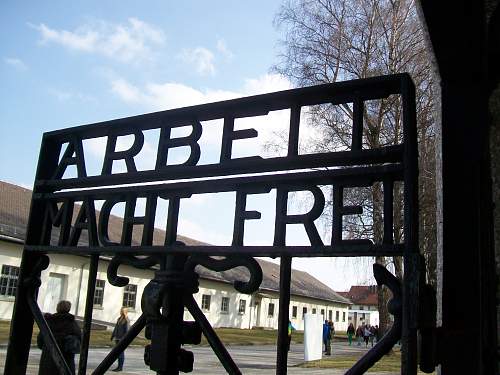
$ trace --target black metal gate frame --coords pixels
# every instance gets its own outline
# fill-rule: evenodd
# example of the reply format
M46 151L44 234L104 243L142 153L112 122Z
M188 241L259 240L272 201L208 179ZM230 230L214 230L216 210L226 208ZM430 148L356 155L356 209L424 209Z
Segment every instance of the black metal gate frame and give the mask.
M33 324L37 323L45 344L63 375L71 373L36 302L41 272L49 263L48 253L65 253L91 256L79 372L84 375L86 369L95 284L99 256L112 256L108 269L108 279L113 285L125 286L129 279L118 275L118 265L125 264L140 268L160 267L142 295L142 314L125 337L109 354L93 373L102 375L144 326L151 342L146 351L146 363L159 374L175 374L192 371L193 355L180 347L186 343L198 343L202 331L228 373L239 374L238 368L193 298L198 289L198 276L194 271L197 264L218 271L243 266L251 273L248 281L235 282L235 288L247 294L257 290L262 280L262 271L253 256L280 257L280 293L277 362L276 374L287 374L287 330L289 315L291 264L292 257L343 256L403 256L405 273L403 285L383 267L375 265L374 272L378 283L387 285L394 294L388 308L395 317L394 326L347 374L362 374L402 339L402 374L416 375L417 361L418 296L421 287L422 261L418 249L417 145L414 84L406 73L297 89L209 104L171 110L45 133L42 140L5 367L5 374L25 374ZM236 191L236 201L232 246L191 246L176 241L180 199L195 194ZM353 125L351 151L299 154L298 147L301 108L325 103L338 104L353 103ZM258 136L255 129L234 130L235 118L258 116L282 109L290 109L290 124L287 156L264 159L259 157L232 159L232 141ZM382 182L384 189L384 237L380 245L362 239L342 240L342 216L360 212L360 207L343 205L343 191L345 187L371 186L375 182ZM390 95L400 95L403 112L403 140L401 144L372 149L362 149L364 102L384 98ZM260 219L260 212L246 210L246 195L266 192L277 189L275 235L273 246L247 246L243 244L245 220ZM224 119L220 163L197 166L200 154L201 121ZM313 222L323 211L325 199L318 185L333 185L334 209L332 243L323 245ZM108 137L101 175L87 177L82 141L97 137ZM161 129L155 170L138 171L133 160L144 144L144 130ZM393 186L396 181L404 181L404 244L395 244L393 238ZM165 246L152 246L156 201L159 196L169 201ZM305 215L287 215L288 192L308 189L314 196L314 207ZM122 237L119 243L110 242L107 232L109 213L117 202L126 202ZM286 224L303 223L312 246L289 246L285 244ZM181 165L167 166L168 150L187 145L191 152L187 161ZM135 141L129 150L116 151L117 138L125 135L132 135ZM134 225L144 225L141 246L131 246L131 235ZM171 129L187 125L193 128L191 135L171 139ZM134 216L136 198L146 198L146 214L142 217ZM113 161L125 160L127 173L112 173ZM197 323L182 322L184 305L191 312ZM78 177L62 178L68 165L76 167ZM94 200L106 200L97 219ZM82 246L79 242L83 230L88 234L88 245ZM76 223L71 224L74 207L79 207ZM57 244L52 240L54 226L59 228Z

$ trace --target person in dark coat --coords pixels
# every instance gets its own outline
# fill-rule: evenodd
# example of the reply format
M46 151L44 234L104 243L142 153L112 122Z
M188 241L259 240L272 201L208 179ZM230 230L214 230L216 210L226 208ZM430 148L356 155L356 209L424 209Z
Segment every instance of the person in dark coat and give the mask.
M127 308L122 307L120 311L120 316L117 321L114 329L112 333L111 340L115 340L116 345L119 341L119 340L123 338L127 332L129 328L129 320L127 316ZM124 360L125 358L123 350L118 357L118 366L114 369L112 371L118 372L123 370Z
M353 345L352 344L352 339L355 333L355 331L353 323L351 322L348 327L347 332L349 346Z
M79 352L81 340L81 330L75 320L74 316L70 314L71 304L69 301L61 301L57 304L56 313L44 315L48 325L51 330L62 353L65 360L73 374L75 374L75 353ZM47 347L40 333L37 338L37 342L38 346L42 351L39 368L39 375L53 375L59 373Z

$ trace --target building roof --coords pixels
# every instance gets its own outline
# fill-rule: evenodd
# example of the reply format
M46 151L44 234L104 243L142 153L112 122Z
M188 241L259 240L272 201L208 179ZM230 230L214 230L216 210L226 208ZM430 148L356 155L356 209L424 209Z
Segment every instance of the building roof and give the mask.
M0 235L21 241L25 240L32 191L23 187L0 181ZM349 300L333 290L306 272L296 270L292 270L291 285L291 295L310 297L345 304L352 304ZM221 272L217 272L198 266L196 270L201 278L228 283L232 283L236 280L248 280L249 275L247 270L241 267ZM260 259L257 259L263 271L263 279L260 290L279 291L280 265ZM108 228L110 240L119 242L121 235L123 219L117 216L110 215ZM163 245L165 238L165 231L155 228L153 239L153 245ZM140 245L142 229L135 225L132 240L132 245ZM183 236L177 235L178 240L190 245L206 245L205 243ZM79 243L83 245L88 243L87 232L83 231ZM53 240L57 241L57 233L53 233ZM74 219L79 211L75 209Z
M350 299L353 304L360 305L365 305L376 306L378 305L377 286L373 285L370 286L352 286L348 292L336 292L346 298Z
M292 270L291 279L291 287L290 291L292 295L299 296L310 297L345 304L352 304L348 299L342 296L306 272L296 270ZM248 280L249 274L245 268L241 267L226 271L220 272L215 272L201 267L197 267L197 271L202 278L226 282L232 282L236 280ZM261 267L263 272L263 279L260 290L279 291L280 265L256 258Z

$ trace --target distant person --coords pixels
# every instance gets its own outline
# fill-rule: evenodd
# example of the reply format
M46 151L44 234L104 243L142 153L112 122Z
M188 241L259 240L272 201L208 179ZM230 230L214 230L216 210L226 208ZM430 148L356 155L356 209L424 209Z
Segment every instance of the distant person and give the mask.
M376 338L378 334L376 329L375 326L371 326L370 329L370 333L369 340L372 348L374 345L374 341Z
M292 324L290 320L289 319L288 326L288 336L287 347L287 351L291 350L290 349L290 346L292 338L293 331L295 331L295 327Z
M120 311L120 317L118 318L110 339L115 341L115 345L124 337L128 330L130 325L129 320L127 316L128 310L123 306ZM124 360L125 360L124 351L122 351L118 358L118 366L111 371L118 372L123 370Z
M326 355L331 355L331 349L333 344L333 340L335 333L334 323L330 320L328 321L329 329L329 337L327 351Z
M357 328L356 331L357 346L361 346L362 340L363 342L364 332L364 324L363 324Z
M375 325L375 339L377 343L380 339L380 331L378 325Z
M353 323L351 322L348 327L347 332L348 342L350 347L352 344L352 339L355 333L355 331Z
M67 364L70 369L72 374L75 374L75 354L80 352L81 338L81 330L75 320L74 316L68 312L71 310L71 302L62 300L58 303L56 309L56 313L52 314L43 314L49 327L53 334ZM37 338L37 345L42 351L39 367L38 375L53 375L59 373L46 344L43 339L40 333Z
M364 328L363 332L363 336L365 344L365 347L368 347L369 339L372 334L370 330L370 325L366 325Z
M322 334L324 347L324 353L327 355L331 355L329 354L330 346L330 327L327 320L326 319L323 325L323 336Z

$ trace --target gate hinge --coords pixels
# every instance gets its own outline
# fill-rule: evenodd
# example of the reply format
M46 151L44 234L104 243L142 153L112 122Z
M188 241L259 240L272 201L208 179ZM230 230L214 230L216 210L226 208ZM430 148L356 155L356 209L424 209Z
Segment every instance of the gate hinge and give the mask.
M442 331L440 327L436 327L436 318L437 306L436 293L433 287L428 284L424 284L420 292L419 315L419 365L421 372L430 373L434 372L436 367L440 362L439 350Z

